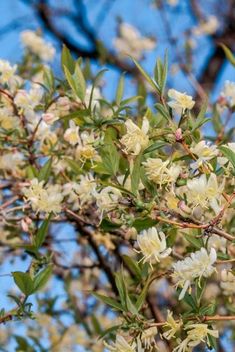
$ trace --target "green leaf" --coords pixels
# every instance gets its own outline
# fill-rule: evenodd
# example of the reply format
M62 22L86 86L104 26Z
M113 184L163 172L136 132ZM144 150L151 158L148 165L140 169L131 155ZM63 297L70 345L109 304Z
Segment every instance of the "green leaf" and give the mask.
M86 83L82 72L80 67L78 63L76 63L75 70L74 74L72 75L68 69L64 65L64 70L65 76L74 94L83 102L86 94Z
M141 218L136 218L132 224L133 227L139 232L145 229L147 229L157 224L157 221L152 219L153 218L147 217L143 218L143 217Z
M78 110L73 112L67 115L61 117L60 120L70 121L71 120L75 119L77 125L81 126L84 122L84 118L88 116L90 114L88 109L80 109Z
M195 311L197 311L197 303L192 295L191 295L187 292L186 291L183 301L185 302ZM181 291L179 290L177 289L177 291Z
M166 50L164 58L164 62L163 64L160 58L157 59L154 71L154 78L159 88L160 92L161 95L165 94L164 93L166 82L168 67L168 55L167 50Z
M221 46L224 51L227 58L232 65L235 66L235 57L234 55L228 47L222 43L218 44Z
M75 174L80 174L81 172L81 168L77 161L74 161L76 160L65 158L67 159L65 159L69 166Z
M116 286L118 290L118 291L122 306L125 307L126 303L126 290L123 276L123 272L119 272L115 273L115 280Z
M235 170L235 153L229 148L225 146L220 146L219 149L228 160L230 161L234 168Z
M124 100L120 103L121 106L125 106L134 102L140 99L142 99L142 96L135 96L128 98Z
M38 274L35 277L33 281L33 293L34 293L42 289L47 283L52 273L52 265L50 265L47 267Z
M127 255L123 255L122 258L125 263L125 264L129 269L138 279L139 280L141 280L142 276L141 274L141 270L138 265L138 264L134 259Z
M172 123L172 122L169 112L166 107L165 107L160 103L156 103L155 106L160 115L165 118L168 122Z
M47 234L50 221L51 217L52 217L52 213L51 212L47 219L43 221L40 227L35 236L34 243L37 249L41 247L41 246L44 242Z
M103 166L108 173L109 174L115 176L119 168L120 155L119 154L114 144L115 143L110 143L106 145L100 150L100 154L102 158L103 164Z
M12 272L13 278L15 283L21 291L23 293L27 296L31 295L33 292L34 286L33 281L29 274L30 273L26 273L17 271L16 272Z
M199 238L196 237L197 234L196 233L197 229L196 231L192 231L195 233L191 235L187 234L184 233L184 238L194 247L198 249L200 249L203 245L203 241L201 237Z
M68 48L64 45L63 46L61 60L61 65L63 70L65 66L71 74L73 74L75 69L75 62Z
M162 141L158 141L154 143L144 150L143 154L151 153L152 152L163 147L167 145L169 143Z
M86 93L86 84L85 79L83 75L82 71L78 63L77 63L75 67L75 71L74 76L76 82L77 92L77 96L82 100L80 101L84 101L84 100Z
M144 303L148 292L149 285L149 281L148 279L143 288L143 289L136 302L136 307L138 311L139 311Z
M52 158L50 158L43 166L40 170L38 176L38 181L43 181L47 182L50 176L51 172L52 162Z
M123 95L124 89L124 75L121 75L119 80L116 94L116 104L119 105L120 105Z
M131 175L131 189L134 195L136 195L139 187L140 177L140 167L142 158L142 154L141 154L137 156L135 160L133 169Z
M27 178L30 179L34 179L36 176L36 178L38 177L38 173L35 167L31 165L28 165L25 170L26 170Z
M205 116L207 109L208 105L208 101L205 101L202 106L200 110L199 114L198 114L196 119L192 126L191 133L198 129L200 127L207 122L210 121L210 118L205 118Z
M114 299L97 293L93 293L91 294L97 298L97 299L117 310L123 311L123 308L121 304L119 303Z
M109 334L109 335L112 334L112 333L117 331L121 326L120 323L119 325L115 325L107 329L100 334L99 339L100 339Z
M110 219L103 218L99 226L100 226L101 229L107 232L120 228L121 224L114 223L109 220Z
M148 74L134 58L132 58L133 61L141 73L153 89L160 95L160 91L157 85L156 84Z
M43 81L44 81L46 86L51 94L55 89L55 79L53 73L53 71L51 69L47 68L45 68L43 72Z

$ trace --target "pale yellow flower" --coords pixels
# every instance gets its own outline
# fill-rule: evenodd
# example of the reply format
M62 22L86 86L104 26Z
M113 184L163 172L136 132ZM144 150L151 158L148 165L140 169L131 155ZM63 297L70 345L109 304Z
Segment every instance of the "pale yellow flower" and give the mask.
M168 104L171 108L175 110L178 114L184 113L185 109L190 110L194 107L195 103L195 101L191 98L193 97L186 94L187 93L182 93L174 89L170 89L168 92L168 96L172 99Z
M148 133L149 128L149 124L148 119L144 117L141 130L136 124L134 124L132 120L128 119L125 123L127 131L125 135L120 140L124 147L124 151L129 154L137 155L144 149L148 146L149 140L147 133Z
M105 341L104 343L105 347L111 352L136 352L136 345L135 343L129 344L126 339L122 336L117 334L115 343L109 344L108 345Z
M179 321L174 320L172 312L168 310L167 313L167 318L166 322L164 326L164 328L167 328L167 331L163 333L163 337L168 340L176 336L174 335L179 331L183 324L182 320L177 320Z
M41 60L47 61L51 61L54 57L55 53L55 49L52 45L52 44L47 42L40 36L35 32L30 30L26 30L21 33L21 40L25 48L26 48L33 53L40 57Z
M211 276L215 269L213 265L217 258L216 250L212 247L209 254L205 248L202 248L198 251L197 251L184 259L173 263L172 267L174 271L172 276L176 283L176 286L183 288L179 296L179 300L183 299L184 296L187 290L191 288L192 281L197 278L201 279L203 277L207 278L207 277Z
M73 122L75 121L70 120L69 123L69 128L67 129L66 130L64 134L64 139L73 146L79 143L80 141L79 130L79 126L78 126Z
M143 262L149 262L151 267L153 263L159 262L162 259L168 257L171 252L171 248L167 248L166 239L165 235L162 231L158 232L156 228L152 227L147 230L143 230L140 234L141 235L137 235L137 243L140 249L139 254L140 252L143 256Z
M212 172L207 180L207 175L203 174L197 178L192 179L187 181L187 189L188 187L187 198L188 202L194 206L194 207L199 206L203 208L207 208L210 206L217 214L220 210L221 197L224 187L224 182L220 185L218 185L217 176Z
M163 161L159 158L148 158L146 162L142 162L145 168L146 174L150 181L152 181L157 184L161 186L165 184L167 184L174 183L178 177L181 171L181 167L177 165L173 164L169 166L170 162L169 160Z

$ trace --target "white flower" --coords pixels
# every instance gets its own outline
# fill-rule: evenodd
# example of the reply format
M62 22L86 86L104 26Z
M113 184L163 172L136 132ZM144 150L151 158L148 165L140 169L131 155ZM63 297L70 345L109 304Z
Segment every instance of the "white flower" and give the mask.
M182 114L187 108L187 110L191 110L195 104L195 102L192 98L191 96L186 95L186 93L182 93L174 89L170 89L168 92L168 96L172 99L168 104L172 109L175 109L178 114Z
M167 319L165 325L164 323L164 328L167 328L167 331L163 333L163 337L168 340L169 340L176 336L175 335L180 329L183 324L182 320L176 321L175 321L173 317L173 313L172 312L168 310L167 313Z
M192 351L193 347L194 347L200 344L201 342L206 343L210 346L210 341L209 343L208 335L210 335L218 339L219 335L219 334L217 330L210 329L207 324L190 324L186 326L185 330L190 330L188 331L187 332L187 336L177 347L173 349L173 352L181 352Z
M130 153L134 155L138 155L142 149L146 148L148 145L149 139L147 134L149 129L149 123L148 118L144 117L141 130L136 124L134 124L132 120L128 119L125 123L127 131L125 135L120 140L123 145L124 145L125 149L124 149L126 153Z
M85 131L81 133L79 143L76 149L75 156L76 154L76 158L80 159L81 161L86 162L86 160L90 160L93 164L93 161L100 161L100 157L94 146L93 146L96 141L95 136L93 132L88 133L88 132Z
M153 181L155 183L160 185L160 187L164 184L174 183L178 177L181 171L181 170L180 166L174 164L169 167L170 162L169 160L163 161L159 158L148 158L146 162L142 162L145 168L146 174L148 176L149 180Z
M13 153L7 152L1 156L0 157L0 170L4 170L13 172L17 172L23 161L24 157L22 153L18 152Z
M66 130L64 134L64 139L69 143L74 146L80 142L79 130L79 126L78 126L73 122L75 121L70 120L69 123L69 128L67 129Z
M138 235L137 236L137 243L140 249L139 253L143 255L142 259L144 263L149 262L151 267L153 265L152 264L160 261L160 259L166 258L171 252L171 248L167 248L166 239L165 235L162 231L158 232L156 228L154 227L153 227L143 231Z
M45 61L51 61L54 57L55 53L55 49L52 45L51 43L48 43L44 41L44 39L33 31L29 30L28 30L21 32L21 40L24 46L25 47L34 54L35 54L41 59Z
M207 244L208 249L215 248L216 251L221 251L222 253L226 253L227 240L225 238L215 234L212 234L209 238Z
M226 102L229 106L229 107L233 107L235 104L235 82L232 82L228 80L226 80L222 91L220 94L220 96L219 101L222 98L224 98Z
M235 293L235 275L230 271L225 270L227 269L223 269L221 273L221 280L222 278L220 285L223 291L223 294L227 296L233 296Z
M42 117L43 121L49 125L51 125L60 118L53 113L48 112L43 114L42 113Z
M193 147L190 148L190 151L198 157L198 158L195 162L191 164L191 166L193 169L197 169L204 164L208 165L207 162L217 156L219 151L218 150L216 145L212 145L203 140L201 141Z
M11 108L9 107L5 107L4 105L4 107L0 109L0 126L4 129L8 130L9 129L15 129L19 127L19 122L20 122L18 117L14 115L14 114Z
M119 204L119 200L121 197L122 196L120 191L113 187L110 186L103 188L100 192L95 194L96 202L98 208L101 212L101 213L115 209L118 205Z
M220 203L221 197L224 187L224 182L219 187L215 173L211 173L208 180L205 174L203 174L199 177L187 181L187 189L188 187L187 198L188 202L194 206L194 207L199 206L206 209L209 205L217 214L220 210L219 203Z
M0 82L3 84L8 83L13 78L14 78L15 73L17 69L17 65L15 65L11 66L9 62L5 60L0 60Z
M187 337L189 341L189 345L190 347L194 347L201 343L202 342L207 343L209 346L210 344L208 339L208 335L210 335L218 339L219 335L217 330L209 329L207 324L199 324L195 323L197 324L191 324L187 325L185 329L190 331L187 331Z
M138 30L134 27L129 24L125 23L121 23L119 29L119 37L115 39L114 44L115 47L119 53L121 57L125 57L126 55L130 55L136 59L136 60L140 60L143 56L144 51L148 51L153 49L156 45L155 40L146 37L142 37Z
M24 112L27 118L27 119L31 120L31 117L35 115L34 108L38 105L40 104L43 94L43 90L39 87L33 87L28 92L25 90L18 90L16 95L14 99L14 102L21 112Z
M126 341L124 337L120 335L118 335L117 334L115 343L112 343L112 345L110 345L105 342L104 342L106 349L107 347L110 352L136 352L136 344L134 343L130 344Z
M151 351L152 347L157 345L156 344L155 338L158 332L157 327L150 327L142 332L140 340L144 347L144 351L147 350Z
M129 191L131 191L132 187L131 186L131 176L125 177L125 175L121 175L117 177L118 182L123 186L121 187L123 187ZM142 182L140 181L138 188L139 191L143 190L145 188Z
M213 266L217 258L216 252L214 248L211 248L209 255L205 248L201 248L200 250L194 253L191 253L190 257L185 258L184 260L178 261L172 265L174 271L172 276L176 282L176 286L179 286L184 289L180 292L179 300L183 299L186 292L191 286L192 281L197 278L201 279L203 277L207 278L213 273L215 269Z
M73 210L77 210L86 205L88 205L94 200L94 196L96 191L96 183L94 178L92 174L88 172L88 174L80 176L80 182L78 183L73 182L65 184L63 187L63 194L64 196L68 196L68 200L67 198L68 203L73 203Z
M193 29L194 34L198 36L207 34L210 35L215 33L218 29L220 25L220 24L216 16L210 15L205 21L201 22L199 26L194 28L194 31Z
M61 211L61 203L63 199L63 195L62 195L60 185L50 185L44 188L44 181L39 182L36 178L31 181L29 188L24 188L23 193L26 198L26 200L30 202L33 210L37 212L43 212L48 213L52 212L56 214Z

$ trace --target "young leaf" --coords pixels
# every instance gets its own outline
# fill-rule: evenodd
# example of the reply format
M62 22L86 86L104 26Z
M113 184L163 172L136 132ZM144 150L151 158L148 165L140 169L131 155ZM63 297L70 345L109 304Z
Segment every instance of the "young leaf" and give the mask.
M101 301L106 304L117 310L119 310L123 311L123 308L121 304L119 303L114 299L97 293L92 293L93 295L94 296Z
M224 51L225 54L230 63L234 66L235 66L235 57L231 51L227 46L222 43L218 44L221 46Z
M51 172L52 162L52 158L50 158L43 166L40 170L38 176L38 181L43 181L47 182L50 176Z
M16 272L12 272L13 278L15 283L21 291L23 293L27 296L31 295L33 292L34 286L33 281L29 274L30 273L26 273L17 271Z
M117 171L118 171L119 167L120 156L114 144L108 143L110 144L105 145L105 146L100 152L100 154L102 158L103 163L103 167L107 170L108 174L112 175L116 175Z
M34 293L40 290L45 286L49 279L52 273L52 265L50 265L47 267L38 274L37 275L34 279L33 282L33 293Z
M75 62L68 48L64 45L63 46L61 60L61 65L63 70L65 66L72 75L74 72L75 66Z
M137 262L134 259L127 255L123 255L122 257L126 265L130 270L138 279L139 280L141 280L141 271L139 267Z
M119 80L116 94L116 104L119 105L120 105L123 95L124 87L124 75L121 75Z
M223 146L219 147L220 150L226 158L230 161L234 168L235 170L235 153L229 148L225 146Z
M143 289L136 302L136 307L138 311L140 310L145 301L148 291L149 286L149 282L148 279L143 288Z
M198 238L194 235L196 234L191 235L187 234L184 234L185 239L194 247L198 249L199 249L203 247L203 242L202 238Z
M52 215L51 212L47 219L43 221L39 229L36 234L35 238L34 243L37 249L41 247L41 246L44 242L47 234L50 221Z
M162 104L158 103L156 104L155 105L155 106L160 115L165 118L168 122L172 122L171 119L169 112Z
M141 66L133 57L132 59L133 61L141 73L153 89L160 95L160 91L157 85L156 84L143 68Z
M64 65L64 70L65 76L74 94L82 101L84 101L85 96L86 92L86 83L82 72L80 67L78 63L76 63L75 70L74 74L72 75L68 69Z
M131 175L131 188L132 192L136 195L139 187L140 177L140 168L142 156L142 154L141 154L136 157L133 169Z
M125 297L126 296L125 291L126 291L125 286L123 275L123 272L117 272L115 275L115 280L116 286L118 290L122 306L125 307L126 302Z
M75 67L75 71L74 76L76 82L77 90L78 93L77 94L81 101L85 101L84 100L86 93L86 83L81 69L78 63L77 63Z

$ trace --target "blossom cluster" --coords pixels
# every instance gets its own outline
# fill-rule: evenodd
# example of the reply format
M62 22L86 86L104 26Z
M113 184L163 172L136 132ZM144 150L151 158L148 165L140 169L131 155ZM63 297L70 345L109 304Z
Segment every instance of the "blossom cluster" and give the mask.
M147 76L152 86L156 88L157 105L141 107L137 114L136 97L125 99L122 92L118 91L116 101L108 102L102 94L101 86L86 84L83 65L72 58L68 50L62 54L62 68L65 76L58 80L51 69L42 63L52 60L55 49L37 33L25 31L21 37L28 55L36 55L40 63L30 78L20 75L19 66L0 59L0 171L4 190L1 195L1 229L5 243L12 228L9 241L12 248L16 239L15 251L22 249L33 258L29 270L21 275L20 279L27 277L29 285L23 285L13 278L27 299L36 290L33 285L39 281L38 273L44 265L53 265L58 269L69 270L70 266L63 263L58 249L50 241L56 234L45 240L49 220L52 224L51 230L59 227L57 223L70 224L76 233L75 244L78 248L71 265L72 269L79 270L81 281L73 283L80 285L78 290L72 290L69 283L73 278L73 274L64 276L57 270L54 275L63 277L70 302L77 302L76 291L78 291L77 321L84 319L81 335L71 329L77 343L95 351L94 346L89 340L92 329L96 326L95 336L102 331L94 315L86 323L87 313L84 307L99 307L98 298L113 308L116 320L117 310L120 314L120 323L103 343L109 351L124 352L154 351L161 343L171 343L175 352L190 351L201 343L214 347L211 340L219 336L217 328L212 325L214 316L203 296L210 284L216 283L218 291L218 312L224 298L229 302L224 308L228 315L233 311L235 282L233 266L234 218L234 185L235 145L224 127L219 136L209 139L203 136L203 126L209 121L203 108L199 115L195 117L196 102L192 96L172 88L158 93L161 85L158 81ZM155 44L152 39L143 37L134 29L121 23L119 37L115 42L116 49L122 54L129 53L136 59L142 58L143 52L152 49ZM217 114L234 113L235 82L227 82L214 105ZM168 311L165 306L155 309L152 305L152 289L160 301L168 301ZM208 33L215 30L215 23L201 25L201 31ZM100 308L96 312L102 312L110 325L114 323L105 309ZM104 347L101 342L96 351L102 351ZM191 308L185 313L187 303ZM209 106L208 113L214 120ZM122 262L122 269L115 273ZM172 299L167 300L169 291ZM93 290L94 296L87 295ZM155 314L152 320L151 312Z

